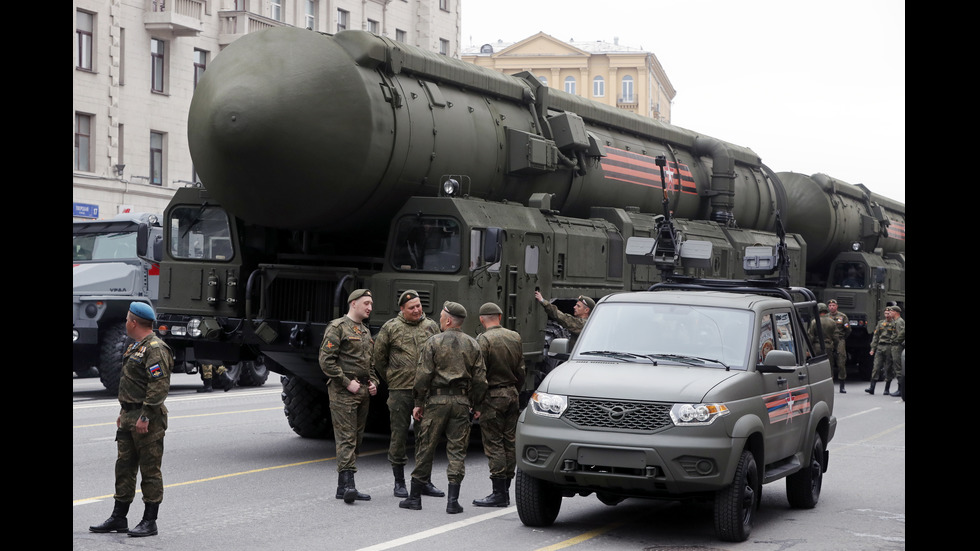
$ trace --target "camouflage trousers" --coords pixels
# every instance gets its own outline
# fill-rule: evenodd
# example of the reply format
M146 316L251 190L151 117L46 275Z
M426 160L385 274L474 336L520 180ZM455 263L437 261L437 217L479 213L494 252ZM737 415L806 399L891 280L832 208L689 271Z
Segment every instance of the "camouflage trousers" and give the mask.
M833 349L829 351L829 355L833 358L837 368L837 374L838 380L842 381L846 380L847 376L846 361L847 361L846 346L845 342L839 341Z
M215 376L219 376L228 371L223 365L219 365L215 366L211 364L201 364L201 375L202 379L211 379Z
M479 420L485 454L489 460L490 479L509 479L515 477L516 462L515 439L517 422L520 412L518 402L518 394L515 387L490 390L484 402L485 411L481 411L481 416Z
M387 404L390 414L390 441L388 453L388 460L393 465L405 465L407 461L406 443L411 424L411 419L414 406L413 390L390 390Z
M461 484L465 474L464 461L470 433L469 405L466 397L450 396L439 396L430 399L425 406L415 449L416 465L412 473L412 478L423 483L431 482L431 474L434 456L442 436L445 435L447 440L446 449L448 461L447 477L450 484ZM438 400L434 404L433 399Z
M126 430L118 430L116 435L117 451L117 458L115 466L115 500L129 504L135 499L137 472L141 477L141 487L144 503L161 503L163 498L162 463L164 440L162 434L150 435L142 435Z
M879 344L875 350L873 368L871 380L875 381L879 380L879 376L883 373L886 381L890 381L902 375L901 358L901 345L881 345Z
M337 458L337 471L356 471L356 457L360 448L365 430L369 407L370 397L367 384L362 385L357 394L351 393L338 382L331 381L328 387L328 392Z

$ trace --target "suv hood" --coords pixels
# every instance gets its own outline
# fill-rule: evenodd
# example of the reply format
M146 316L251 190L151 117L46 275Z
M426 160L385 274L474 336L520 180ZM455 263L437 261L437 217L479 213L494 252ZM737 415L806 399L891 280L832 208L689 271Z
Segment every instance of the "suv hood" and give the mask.
M724 381L744 373L740 371L727 371L721 366L695 367L684 365L616 362L568 361L552 371L539 388L549 393L573 396L663 402L682 402L699 403L709 391Z
M138 289L137 280L138 266L121 262L109 262L107 263L82 263L73 265L73 295L131 295Z

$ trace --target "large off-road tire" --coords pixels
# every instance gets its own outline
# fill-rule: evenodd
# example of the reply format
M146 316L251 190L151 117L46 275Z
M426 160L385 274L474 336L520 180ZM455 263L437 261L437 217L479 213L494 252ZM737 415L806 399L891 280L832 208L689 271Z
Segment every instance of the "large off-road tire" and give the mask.
M265 365L262 356L253 361L244 361L240 362L240 373L238 382L239 386L246 386L255 387L262 386L267 380L269 372Z
M786 484L787 497L791 507L808 509L815 507L819 499L822 485L824 453L824 446L820 434L815 434L809 462L799 471L787 477Z
M519 517L524 525L535 527L544 527L552 525L557 517L560 510L562 497L561 492L548 483L532 477L517 468L515 495Z
M118 322L107 327L100 333L99 354L99 363L98 367L100 379L104 387L112 394L117 394L121 375L121 371L124 355L129 345L134 341L127 336L125 322Z
M750 451L744 449L738 464L733 482L730 486L716 492L714 507L714 519L717 536L724 541L738 542L745 541L749 536L751 531L753 518L761 496L761 485L755 457Z
M300 378L282 376L283 391L281 395L284 406L284 411L289 425L295 433L304 438L328 438L334 435L329 410L329 401L326 392L318 392Z

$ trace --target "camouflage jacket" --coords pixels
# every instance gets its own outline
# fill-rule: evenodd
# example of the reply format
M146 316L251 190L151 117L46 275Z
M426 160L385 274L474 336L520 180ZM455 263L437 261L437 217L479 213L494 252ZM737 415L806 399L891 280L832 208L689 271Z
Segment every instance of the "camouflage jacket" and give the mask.
M459 328L451 328L428 339L422 347L414 385L415 407L424 407L429 399L447 401L452 397L441 392L452 392L468 397L471 407L481 404L487 391L486 369L480 346L476 340L462 332Z
M328 378L335 380L346 388L353 378L366 385L368 381L378 383L377 375L373 371L371 363L372 359L373 341L369 328L363 323L355 322L345 315L330 322L325 331L319 354L319 365Z
M136 422L142 415L150 419L150 431L161 437L166 428L167 412L164 402L169 392L170 380L173 368L173 351L158 337L152 333L143 339L129 346L124 355L118 394L120 404L141 404L141 407L121 412L121 430L133 430Z
M400 312L397 317L385 322L375 339L373 353L374 370L380 378L386 382L390 390L411 390L414 386L416 369L418 365L419 353L422 346L428 338L440 332L438 324L431 319L424 317L417 321L407 321Z
M838 326L838 335L841 340L846 340L850 333L851 329L848 316L839 310L834 314L827 314Z
M586 319L579 318L561 311L553 304L546 301L543 305L549 318L555 321L565 328L575 337L579 335L584 327Z
M905 340L905 322L903 318L899 318L891 321L882 320L875 329L873 338L871 344L871 349L876 350L879 345L901 345Z
M523 386L525 378L525 367L521 337L517 332L505 328L498 325L489 328L477 337L483 356L486 365L487 381L490 388L506 386L520 390Z

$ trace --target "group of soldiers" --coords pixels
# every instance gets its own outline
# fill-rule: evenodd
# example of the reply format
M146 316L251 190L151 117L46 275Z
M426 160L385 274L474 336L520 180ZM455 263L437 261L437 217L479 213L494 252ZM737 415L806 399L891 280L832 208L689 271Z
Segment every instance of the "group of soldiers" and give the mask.
M484 331L475 339L460 330L468 313L462 305L448 300L442 307L438 324L424 315L419 294L413 290L404 291L398 298L399 314L384 324L374 339L366 323L373 308L373 297L368 289L358 289L348 296L348 314L329 323L320 348L319 364L328 378L328 391L337 452L338 487L335 497L348 503L371 500L371 496L355 489L356 459L366 425L370 396L375 395L382 380L388 385L391 435L388 453L394 480L393 496L403 498L398 507L414 510L422 509L422 496L447 497L447 514L463 512L458 496L465 473L464 461L472 419L480 421L485 453L489 459L492 493L472 503L480 507L504 507L510 505L509 488L517 467L514 439L519 411L518 391L524 385L525 369L520 334L500 326L503 311L494 303L483 304L478 312ZM435 451L442 437L446 438L448 490L444 493L430 481ZM415 465L409 486L405 481L406 445L413 418L416 432Z
M883 320L879 322L874 332L870 348L870 354L873 358L873 367L870 386L865 391L874 395L876 383L883 376L886 382L884 394L890 396L901 396L902 384L903 386L901 356L905 340L905 322L901 315L901 308L895 304L885 307ZM846 341L851 331L849 320L847 315L839 311L836 299L831 299L825 304L821 302L818 306L820 318L811 323L809 330L811 340L816 339L816 325L819 321L825 347L840 385L839 392L845 394L846 366ZM898 387L893 393L889 393L892 379L898 379Z

